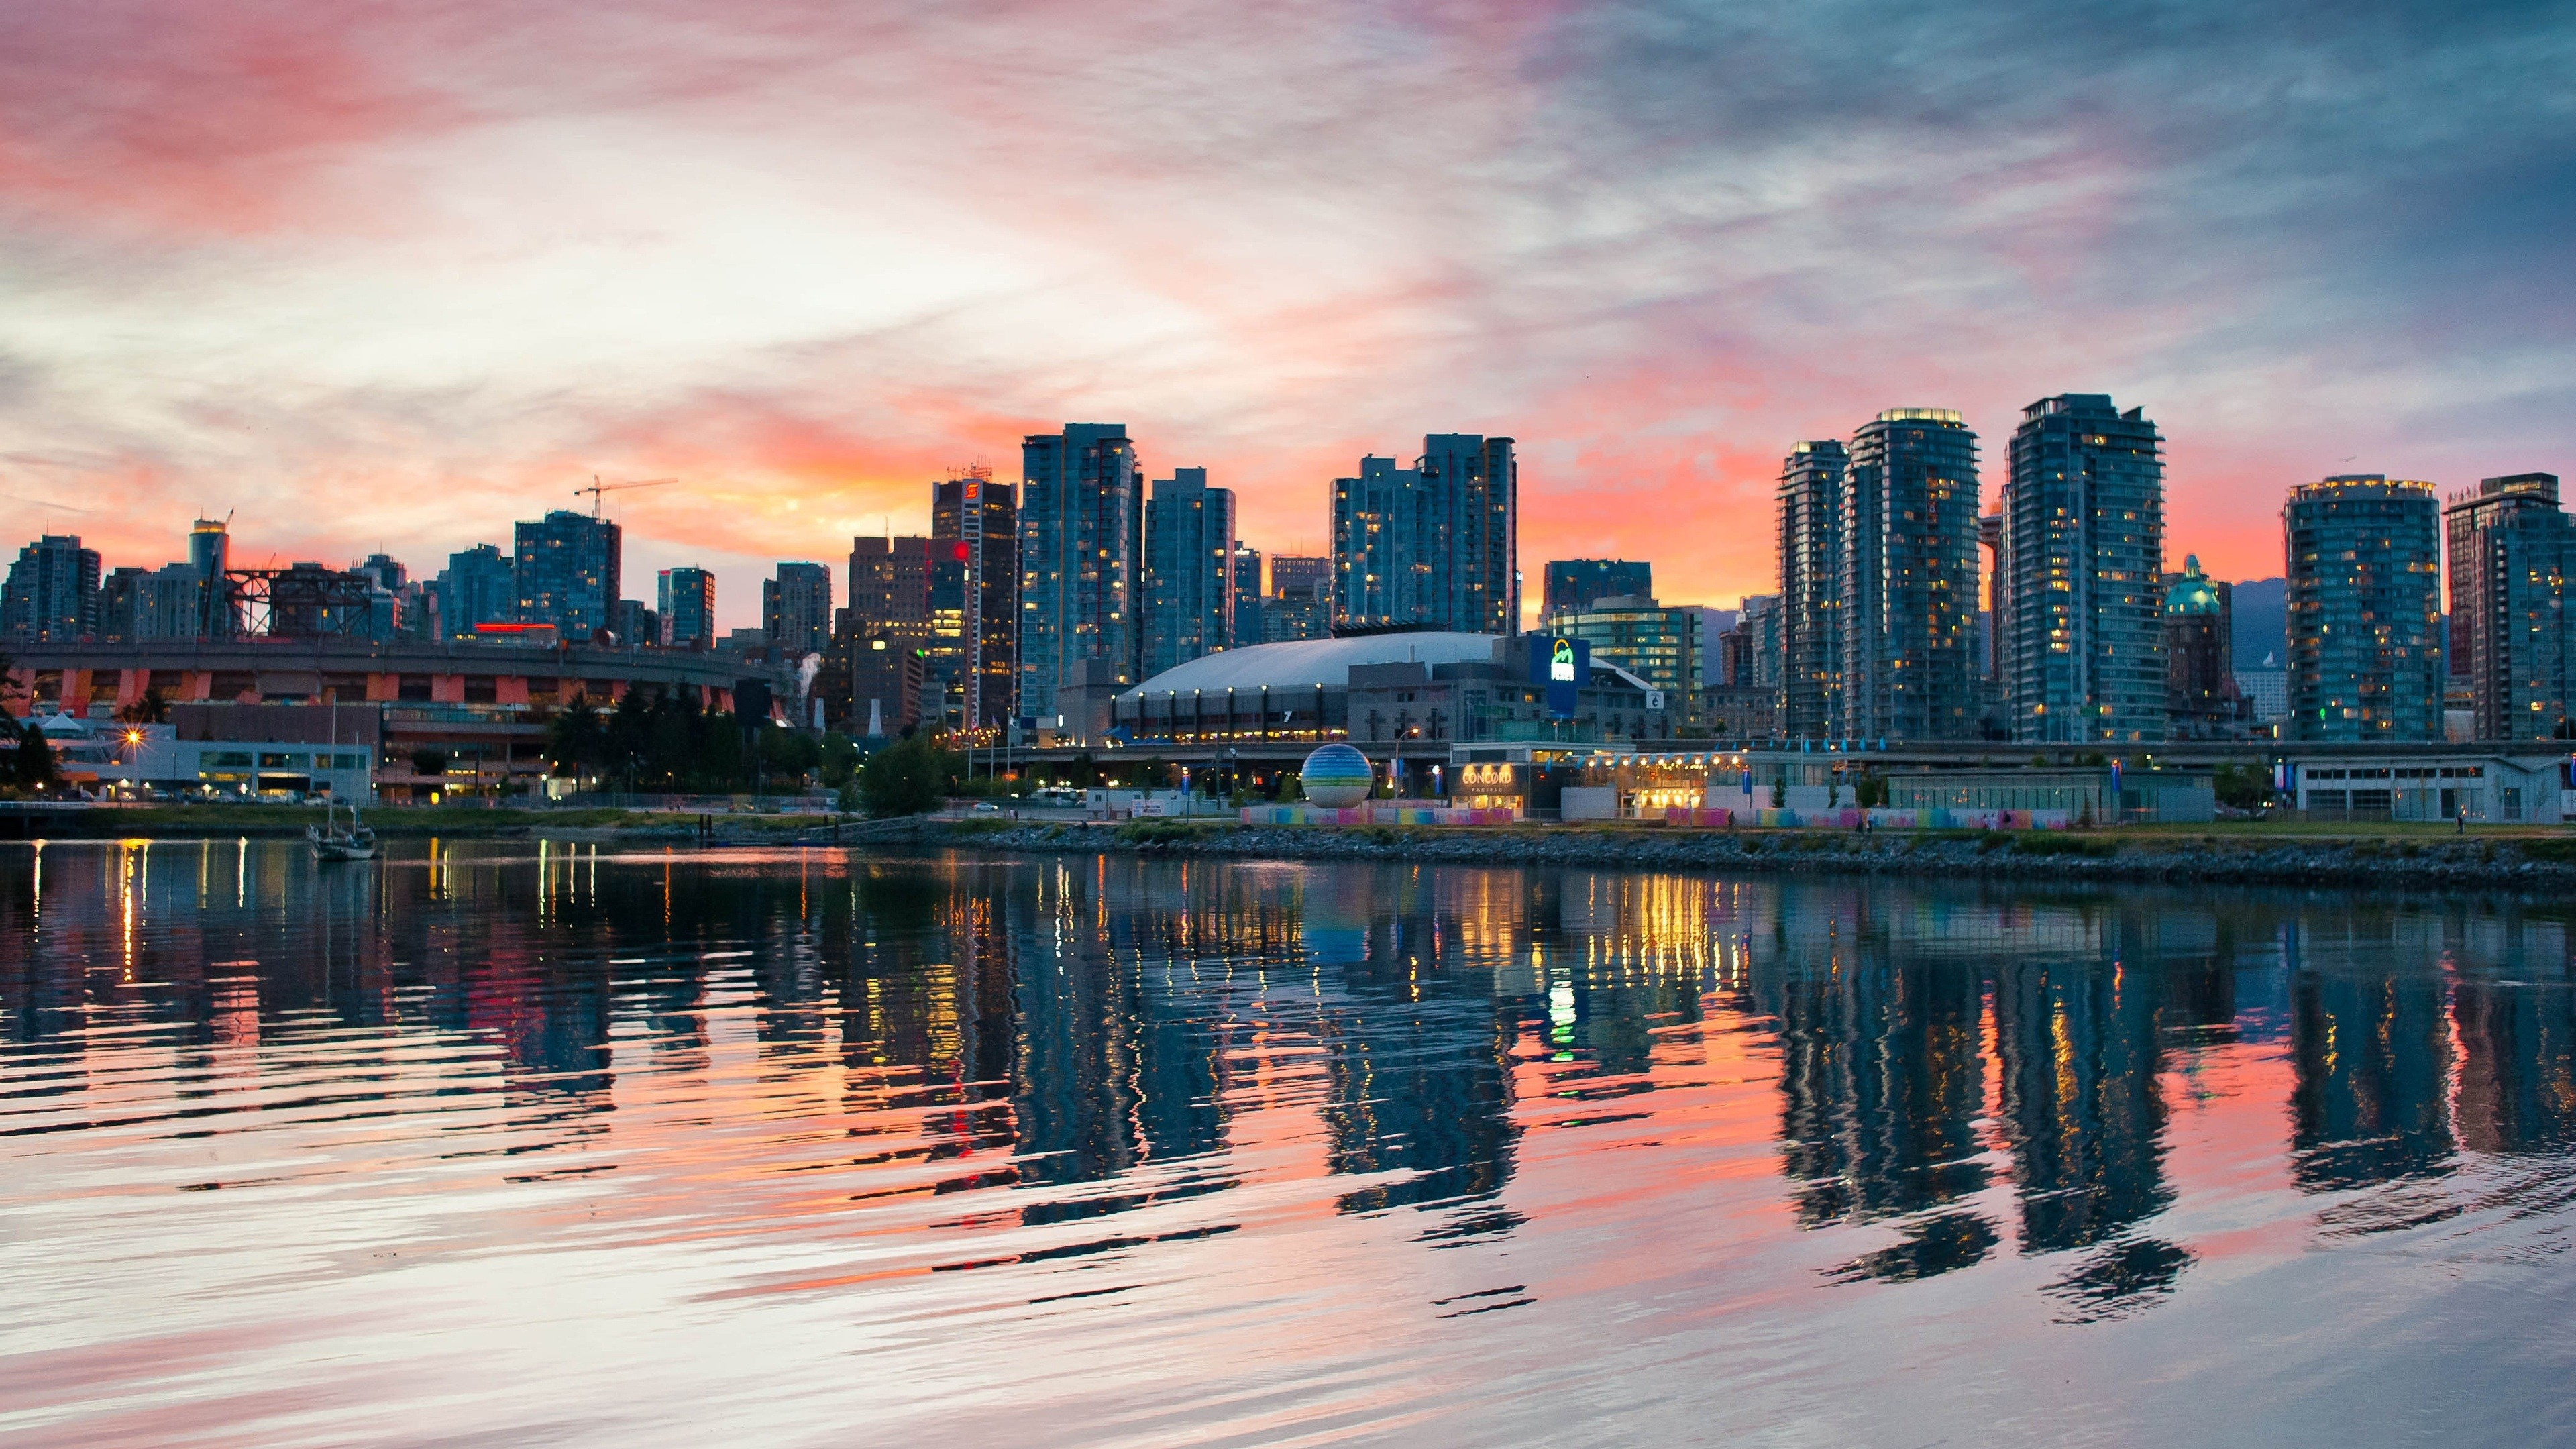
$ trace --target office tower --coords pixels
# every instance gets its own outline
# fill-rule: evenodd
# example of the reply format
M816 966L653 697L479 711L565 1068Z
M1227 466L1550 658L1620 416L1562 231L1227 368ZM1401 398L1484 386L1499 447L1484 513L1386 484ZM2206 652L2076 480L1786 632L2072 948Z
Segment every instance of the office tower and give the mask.
M2297 740L2337 742L2440 741L2443 736L2444 669L2439 624L2440 545L2438 507L2432 485L2374 475L2338 475L2294 488L2284 507L2287 734Z
M1898 408L1884 411L1857 432L1847 455L1842 492L1841 575L1837 588L1844 737L1920 740L1974 737L1977 721L1970 636L1978 606L1976 438L1954 409Z
M627 646L659 646L661 636L660 617L656 610L640 601L620 599L613 610L611 632L617 642ZM451 626L451 633L468 632Z
M831 637L833 616L831 572L827 565L809 562L781 562L773 579L763 581L763 632L768 643L782 650L790 662L826 650Z
M97 551L84 548L78 535L46 535L23 547L0 589L0 638L25 642L72 643L94 632L101 579L101 557Z
M1013 484L993 482L989 469L977 466L933 484L934 598L935 629L924 688L935 675L939 689L956 694L959 718L990 727L1009 721L1017 682L1019 519L1018 499Z
M1149 678L1188 661L1225 648L1231 638L1234 600L1235 511L1232 490L1207 487L1205 468L1176 468L1172 478L1153 481L1147 507L1143 604L1145 658L1140 677Z
M1057 716L1059 688L1133 684L1140 661L1137 610L1143 523L1136 454L1122 424L1069 424L1058 434L1027 435L1023 441L1020 511L1020 610L1018 711L1025 717Z
M1329 557L1274 554L1269 562L1270 597L1312 597L1317 586L1331 587L1335 574L1335 560Z
M1614 596L1646 597L1653 594L1651 563L1614 560L1568 560L1548 562L1544 571L1543 616L1548 618L1589 607L1596 599Z
M229 541L227 520L195 519L189 539L189 564L196 569L201 579L200 622L196 637L225 638L239 633L241 621L228 593L226 574L229 564Z
M1429 622L1442 629L1497 635L1513 635L1521 629L1520 581L1517 558L1517 473L1512 438L1457 434L1427 435L1420 467L1424 483L1433 496L1444 539L1430 583L1437 605Z
M1516 469L1511 438L1427 434L1421 457L1408 468L1389 458L1363 457L1359 476L1335 480L1333 525L1334 623L1366 627L1406 626L1489 634L1517 633L1520 589L1516 550Z
M854 629L871 634L890 632L906 637L914 646L927 648L932 638L933 540L918 535L887 538L853 538L848 587L850 621Z
M1777 594L1742 596L1739 605L1739 630L1748 635L1748 662L1742 667L1748 672L1735 682L1738 686L1777 691L1780 684L1780 649L1781 597Z
M657 578L657 606L663 647L704 651L716 644L715 605L715 581L711 572L701 567L684 566L661 570Z
M2564 630L2566 581L2573 566L2569 518L2560 508L2557 476L2545 472L2486 478L2475 492L2456 495L2443 510L2448 545L2449 665L2453 676L2465 676L2471 687L2472 737L2483 740L2556 738L2567 715L2570 663Z
M1391 457L1363 456L1358 476L1334 480L1332 622L1360 627L1430 623L1435 607L1432 576L1438 566L1440 536L1437 514L1418 468L1403 468ZM1274 585L1284 598L1297 596L1278 581L1274 562Z
M622 596L622 531L617 524L568 510L554 510L536 522L519 522L515 528L516 622L555 625L564 641L587 642L597 632L609 627L614 606Z
M404 565L386 554L379 552L368 556L354 571L371 576L378 587L390 592L399 593L408 581L408 572Z
M113 642L125 642L132 638L133 621L143 583L149 576L149 570L129 565L110 569L100 583L94 614L92 631L97 638Z
M1840 608L1843 501L1848 452L1838 440L1799 442L1784 462L1777 490L1778 517L1780 728L1790 739L1822 739L1836 736L1842 716L1842 688Z
M2162 617L2170 737L2177 739L2225 738L2242 713L2232 654L2232 586L2206 579L2195 556L2187 556L2182 573L2166 576Z
M1238 542L1233 560L1234 609L1229 630L1229 647L1239 647L1264 641L1263 609L1267 589L1262 553Z
M2108 395L2066 394L2029 404L2012 440L2010 472L2002 499L1994 633L2000 683L2015 740L2040 742L2149 741L2164 738L2166 677L2162 653L2161 590L2163 532L2161 438L2139 408L2117 411Z
M207 582L196 566L189 563L171 563L151 572L136 586L128 635L134 641L183 640L204 637Z
M447 566L432 580L442 626L448 637L473 637L479 624L517 622L517 574L513 560L491 544L480 544L448 556ZM625 643L657 643L658 635L640 638L627 636L613 610L610 629Z
M1655 688L1679 694L1702 688L1703 610L1689 607L1662 607L1650 596L1612 596L1593 600L1588 607L1553 615L1549 632L1588 643L1593 665L1615 664L1637 674Z

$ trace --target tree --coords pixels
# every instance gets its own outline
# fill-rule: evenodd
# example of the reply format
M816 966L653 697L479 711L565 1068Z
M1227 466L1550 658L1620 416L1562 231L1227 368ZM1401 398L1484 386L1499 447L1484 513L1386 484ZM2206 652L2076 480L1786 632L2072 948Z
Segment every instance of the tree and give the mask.
M577 695L569 705L558 711L550 723L545 755L555 775L575 778L607 764L607 732L601 711L584 695Z
M167 723L169 716L169 702L158 686L149 686L139 699L117 712L116 718L124 723L154 725Z
M953 767L949 754L934 735L923 731L875 753L858 773L858 791L862 805L872 818L887 818L932 812L940 807Z

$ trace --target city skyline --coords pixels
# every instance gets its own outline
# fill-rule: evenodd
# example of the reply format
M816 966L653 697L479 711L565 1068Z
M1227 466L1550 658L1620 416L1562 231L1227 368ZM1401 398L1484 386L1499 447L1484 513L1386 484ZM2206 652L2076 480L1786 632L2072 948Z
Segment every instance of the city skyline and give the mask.
M2220 578L2265 577L2276 500L2298 482L2357 467L2457 488L2563 460L2575 438L2562 275L2571 120L2546 107L2563 27L2500 13L2419 26L2341 12L2232 14L2122 27L2118 48L2008 9L1946 19L1872 6L1753 19L1589 6L1514 18L984 13L888 20L756 5L719 19L463 5L347 18L223 4L122 21L37 5L0 61L0 227L11 350L0 372L0 530L80 534L109 557L158 566L151 542L228 511L268 557L345 560L418 539L415 569L558 506L589 476L686 480L612 504L638 577L697 563L721 575L720 625L757 623L756 581L775 559L833 558L839 537L927 532L919 482L979 461L1006 468L1011 440L1079 416L1125 419L1149 473L1200 465L1241 500L1243 537L1271 551L1320 552L1329 518L1320 487L1429 419L1518 440L1526 554L1655 558L1666 595L1719 603L1770 588L1768 501L1780 449L1891 405L1948 406L1997 439L2029 399L2079 389L2144 404L2169 439L2168 533ZM1389 135L1383 97L1438 93L1440 111ZM918 125L921 87L871 84L879 72L935 79L948 123ZM1169 210L1190 225L1147 236L1133 218Z

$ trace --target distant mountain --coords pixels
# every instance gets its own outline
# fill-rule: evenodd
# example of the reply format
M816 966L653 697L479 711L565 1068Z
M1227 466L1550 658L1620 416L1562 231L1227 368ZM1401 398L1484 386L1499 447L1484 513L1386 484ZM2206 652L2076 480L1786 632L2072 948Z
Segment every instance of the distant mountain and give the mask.
M2233 658L2236 668L2260 667L2267 655L2273 656L2276 666L2285 660L2286 615L2284 579L2276 577L2235 583L2231 589Z

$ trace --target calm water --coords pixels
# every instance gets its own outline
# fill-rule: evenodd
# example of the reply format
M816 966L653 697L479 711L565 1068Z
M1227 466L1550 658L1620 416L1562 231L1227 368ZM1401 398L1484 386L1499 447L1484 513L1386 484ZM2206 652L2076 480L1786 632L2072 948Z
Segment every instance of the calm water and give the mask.
M2549 1442L2575 1436L2576 1007L2564 910L2307 894L2008 891L1970 886L1372 867L405 846L375 865L316 868L297 846L230 843L0 847L0 1440L14 1444L1681 1444Z

